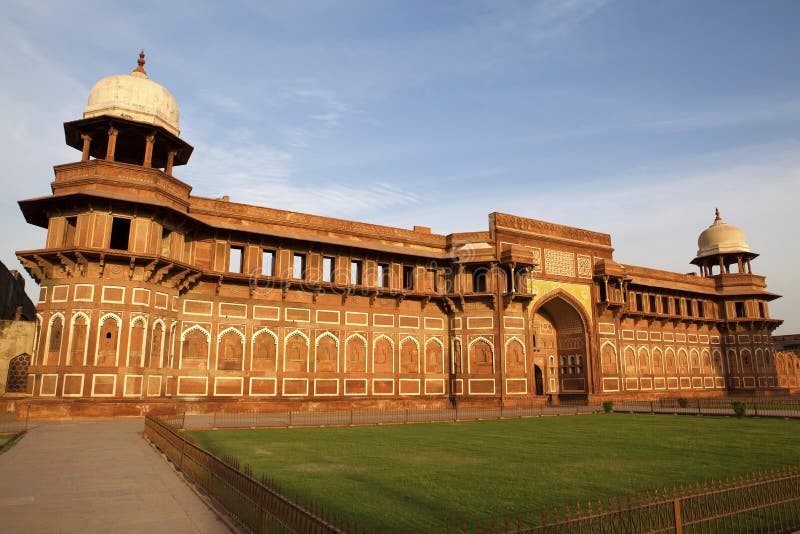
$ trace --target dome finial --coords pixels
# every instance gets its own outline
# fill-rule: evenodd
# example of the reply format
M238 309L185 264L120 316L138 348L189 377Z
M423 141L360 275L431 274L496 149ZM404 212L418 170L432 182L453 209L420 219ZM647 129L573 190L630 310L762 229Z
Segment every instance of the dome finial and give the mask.
M715 208L715 221L721 221L721 218L720 213L718 208Z
M145 53L143 49L142 49L137 60L138 66L136 69L134 69L133 73L141 73L145 75L146 77L146 71L144 70L145 60Z

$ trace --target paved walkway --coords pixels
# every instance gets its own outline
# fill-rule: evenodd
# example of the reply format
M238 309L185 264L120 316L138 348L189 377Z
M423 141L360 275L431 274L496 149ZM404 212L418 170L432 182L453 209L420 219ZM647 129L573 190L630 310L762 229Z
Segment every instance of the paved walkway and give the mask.
M0 457L0 531L27 533L116 532L225 533L230 532L226 526L187 485L170 466L139 434L143 429L143 419L119 419L115 420L61 422L31 422L28 433L12 448Z

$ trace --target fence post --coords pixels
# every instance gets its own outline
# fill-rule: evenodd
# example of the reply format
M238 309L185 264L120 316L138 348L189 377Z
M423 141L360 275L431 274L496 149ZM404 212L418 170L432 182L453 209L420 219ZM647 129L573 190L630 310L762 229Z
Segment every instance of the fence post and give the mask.
M179 469L181 471L183 471L183 466L184 452L186 440L182 437L184 436L178 436L181 438L180 442L181 444L180 448Z
M288 416L288 425L286 426L291 427L292 425L292 413L294 413L290 410L289 409Z
M702 415L701 412L701 405L699 397L698 399L697 397L696 401L698 413L698 415Z
M673 508L674 514L675 534L682 534L683 532L682 524L681 509L680 500L681 499L677 498L673 500Z
M30 405L27 405L26 408L25 428L26 433L28 429L29 414L30 410Z

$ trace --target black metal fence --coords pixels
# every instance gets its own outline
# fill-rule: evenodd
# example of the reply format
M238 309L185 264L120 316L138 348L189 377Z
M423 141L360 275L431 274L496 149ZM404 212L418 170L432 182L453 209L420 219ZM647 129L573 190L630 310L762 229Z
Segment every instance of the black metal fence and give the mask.
M186 428L261 428L315 426L341 426L395 424L434 422L449 422L585 414L602 412L607 408L615 412L637 413L736 416L736 402L743 411L744 416L800 418L800 398L742 397L738 398L676 398L651 400L607 399L578 399L562 400L555 403L518 404L511 406L436 408L324 410L320 411L259 411L221 412L192 416L185 422ZM175 427L185 428L183 421ZM605 407L603 403L612 403Z
M24 414L20 419L16 413L6 413L0 414L0 434L13 434L27 431L28 427L28 413L30 409L29 407L25 407Z
M540 523L534 526L524 527L519 521L509 520L492 521L486 525L477 524L474 532L500 532L508 534L531 534L580 533L584 534L649 533L734 533L755 532L784 533L793 532L800 528L800 468L796 466L722 481L659 491L641 493L621 499L591 502L542 514ZM467 528L463 525L458 531L467 532Z
M145 436L163 452L174 465L218 503L246 530L257 533L276 532L330 533L359 532L356 527L333 515L311 502L300 505L281 494L277 487L277 483L265 477L257 480L248 468L241 470L237 459L219 457L199 447L178 431L178 427L171 424L182 424L182 415L163 418L150 416L145 417Z

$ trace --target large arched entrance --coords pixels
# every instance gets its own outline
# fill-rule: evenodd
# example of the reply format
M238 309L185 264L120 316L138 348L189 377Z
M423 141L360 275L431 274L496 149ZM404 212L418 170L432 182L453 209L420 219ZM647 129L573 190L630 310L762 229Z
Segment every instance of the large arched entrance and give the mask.
M544 392L551 395L586 395L589 390L587 335L586 325L577 309L563 297L557 295L543 303L534 311L533 322L536 349L540 355L544 370Z

